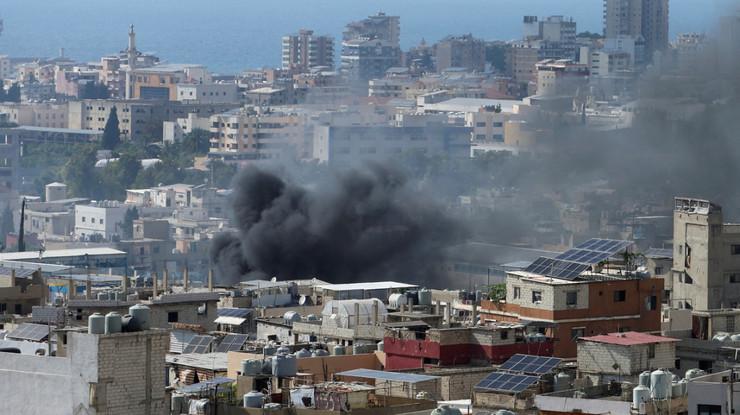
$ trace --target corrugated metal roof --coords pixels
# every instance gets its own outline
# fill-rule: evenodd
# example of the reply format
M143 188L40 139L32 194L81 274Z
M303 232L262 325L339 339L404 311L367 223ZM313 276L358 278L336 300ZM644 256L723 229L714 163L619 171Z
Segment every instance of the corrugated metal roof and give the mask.
M437 376L424 375L408 373L391 372L385 371L366 369L356 369L337 373L337 375L361 378L381 380L394 381L409 383L416 383L441 379Z
M170 342L169 353L182 353L185 347L198 333L193 332L188 330L179 330L175 329L170 332Z

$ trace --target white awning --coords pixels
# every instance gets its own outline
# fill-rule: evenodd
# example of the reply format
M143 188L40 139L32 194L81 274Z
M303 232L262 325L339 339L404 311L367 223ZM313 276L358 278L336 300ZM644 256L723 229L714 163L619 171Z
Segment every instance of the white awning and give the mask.
M243 324L246 320L245 318L226 316L219 316L214 322L217 324L224 324L238 326Z

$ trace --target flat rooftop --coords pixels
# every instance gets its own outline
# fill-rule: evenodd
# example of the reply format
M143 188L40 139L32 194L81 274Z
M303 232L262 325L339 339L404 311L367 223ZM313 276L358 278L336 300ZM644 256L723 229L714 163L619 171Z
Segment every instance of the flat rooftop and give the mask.
M378 282L348 283L342 284L324 284L316 286L316 288L331 291L364 291L375 290L392 289L415 288L419 286L415 285L391 281L380 281Z
M84 256L84 255L93 256L127 255L124 251L106 247L99 247L95 248L65 249L44 251L41 256L38 251L17 252L7 253L0 253L0 261L27 261L34 260L39 261L48 259L69 258Z

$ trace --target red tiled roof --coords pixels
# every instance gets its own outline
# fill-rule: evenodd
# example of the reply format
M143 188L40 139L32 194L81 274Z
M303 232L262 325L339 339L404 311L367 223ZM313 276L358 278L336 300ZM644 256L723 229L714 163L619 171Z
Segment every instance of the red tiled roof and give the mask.
M672 338L631 331L628 332L618 333L612 333L587 337L581 337L579 340L611 344L627 346L658 343L673 342L677 342L681 340Z

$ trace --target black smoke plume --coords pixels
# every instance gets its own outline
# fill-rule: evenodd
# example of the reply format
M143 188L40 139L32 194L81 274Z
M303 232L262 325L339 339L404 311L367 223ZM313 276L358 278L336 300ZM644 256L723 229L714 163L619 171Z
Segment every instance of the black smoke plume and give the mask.
M242 171L234 182L233 204L236 232L218 235L210 252L222 282L233 283L245 277L309 278L314 277L333 282L350 282L368 280L396 279L425 282L435 278L442 248L463 239L464 233L461 226L445 214L440 207L414 189L400 171L375 163L359 169L321 172L312 179L294 178L284 171L249 167Z

